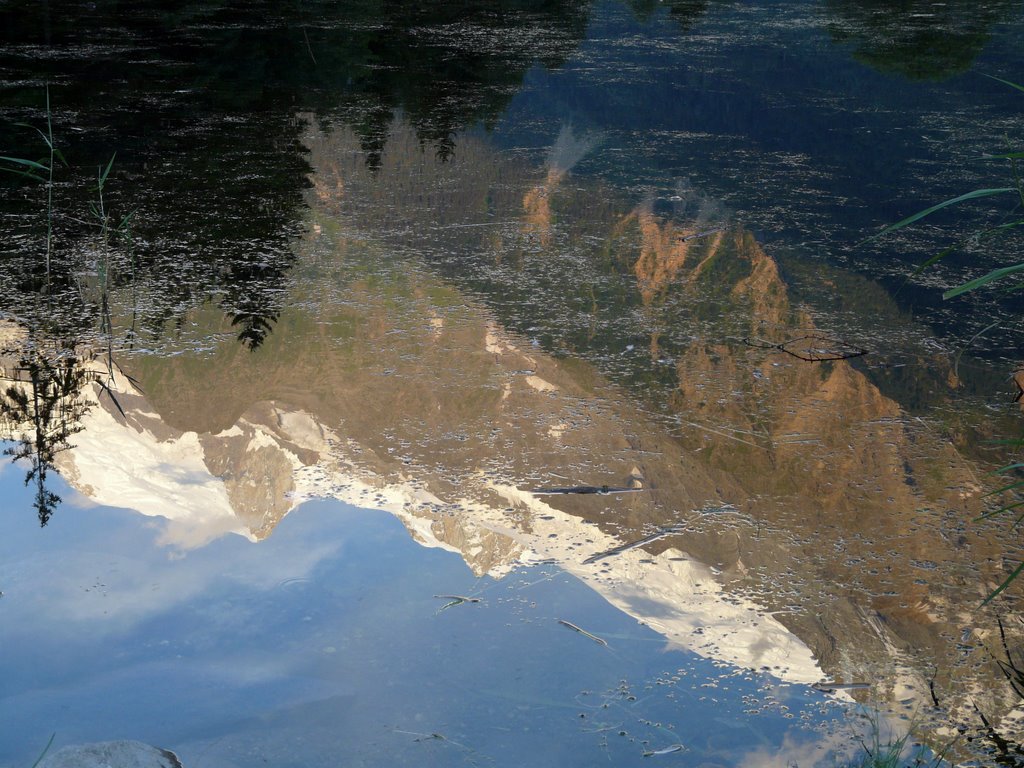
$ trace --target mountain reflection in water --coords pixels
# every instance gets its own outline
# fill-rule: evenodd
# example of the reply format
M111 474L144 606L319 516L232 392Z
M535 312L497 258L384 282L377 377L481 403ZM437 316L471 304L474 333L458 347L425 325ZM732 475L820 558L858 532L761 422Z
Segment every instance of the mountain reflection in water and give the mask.
M909 416L851 361L808 362L742 344L750 336L778 344L818 330L815 319L829 316L792 301L776 263L712 201L682 185L666 216L650 200L634 207L615 191L570 179L571 166L599 145L564 128L541 171L468 135L460 140L460 156L445 164L420 151L407 129L396 123L379 169L369 174L345 129L309 135L316 207L328 213L314 222L313 253L322 242L338 278L317 274L316 283L342 285L349 340L339 363L318 370L345 370L345 381L311 407L372 456L379 470L416 479L441 499L486 498L501 483L527 488L578 482L615 485L638 472L652 490L603 504L579 497L548 498L549 504L628 541L708 506L733 504L749 517L708 521L652 550L673 546L723 570L722 580L736 593L751 594L808 644L828 673L846 680L882 679L894 699L929 704L931 684L955 718L968 722L973 708L965 693L985 680L992 711L1016 707L1017 698L991 682L1000 678L980 644L967 658L948 640L969 625L978 637L993 637L994 626L976 604L1004 574L1002 533L971 523L980 510L978 473L934 427ZM469 318L464 300L420 277L424 261L484 304L518 335ZM163 370L148 380L168 382L174 394L159 411L187 415L181 425L199 429L197 398L176 405L187 382ZM279 362L246 401L275 399L298 388ZM649 413L627 406L609 379L641 394ZM219 366L219 391L237 391L232 368L242 362L236 352L232 364ZM948 369L935 357L929 365L933 387L948 388ZM511 512L518 527L529 530L543 515ZM363 255L366 248L384 248L377 257ZM233 413L226 401L212 412ZM507 507L509 494L490 503ZM328 338L345 336L335 324Z
M411 129L395 122L379 165L369 170L356 136L345 129L311 130L306 139L314 171L307 234L297 247L292 284L275 332L253 351L237 345L227 321L212 306L193 313L181 337L155 354L122 359L142 389L115 372L118 405L99 401L83 415L74 447L55 459L65 478L98 502L167 517L162 542L187 551L230 531L263 540L302 499L324 496L391 511L423 545L457 551L478 576L502 577L521 563L552 560L679 649L792 682L871 680L875 694L912 711L934 706L936 735L949 723L970 723L975 705L1008 727L1018 700L988 653L998 628L977 603L1002 576L1003 529L975 525L981 488L972 465L933 427L908 415L850 360L808 360L779 353L775 345L819 332L820 318L792 300L775 261L720 208L683 185L668 214L571 179L571 162L551 172L556 157L580 159L599 145L566 129L541 169L470 135L460 138L460 156L443 161L421 148ZM642 481L643 493L534 495L534 488L625 486ZM211 345L206 354L174 354L197 340ZM522 325L525 313L537 325L513 332L495 320ZM967 631L979 642L965 646L949 642ZM644 547L618 546L648 536Z
M1022 645L1021 623L978 605L1020 555L1005 521L978 522L988 484L981 438L1003 435L1007 419L960 396L965 387L991 387L998 370L951 363L923 324L881 287L833 265L860 257L812 254L889 214L895 189L933 190L947 176L907 147L963 130L964 113L899 116L905 82L948 78L966 69L1016 3L824 3L810 14L836 61L851 57L897 79L834 74L879 97L839 107L802 50L792 71L769 61L760 28L808 18L807 7L731 9L747 31L738 35L714 2L496 2L462 6L320 4L254 13L214 2L171 14L150 4L89 3L80 25L43 6L14 3L0 11L0 74L12 89L2 114L39 124L40 84L53 78L59 141L76 163L56 190L53 273L42 276L42 186L3 186L15 233L0 246L4 315L0 427L25 473L39 521L48 523L66 482L97 504L137 510L153 520L69 505L40 539L12 520L1 574L9 688L0 715L26 738L46 739L54 696L75 709L105 704L67 730L86 740L115 722L242 765L247 749L281 765L337 763L337 756L426 764L543 752L553 766L670 755L676 741L703 758L736 765L826 761L833 733L803 740L788 721L822 722L820 690L919 717L920 736L936 748L987 719L1012 743L1021 743L1022 703L999 663ZM188 600L167 602L123 588L110 626L98 605L62 600L92 578L92 550L123 564L124 545L198 570L146 563L140 572L166 569ZM118 148L109 206L141 209L131 245L101 249L78 217L94 157L107 158ZM195 687L210 698L164 732L160 705L122 713L141 680L185 712ZM423 549L352 512L346 505L386 509ZM900 274L914 249L895 247L873 262L873 274ZM115 643L132 665L99 656L83 625ZM61 658L55 625L76 643L52 675L41 658ZM242 588L209 593L218 561ZM333 603L360 606L344 629L334 623ZM118 46L90 48L96 30L117 30ZM542 612L521 594L490 596L532 587L545 594ZM528 717L531 706L593 728ZM24 586L35 573L44 597L33 607ZM678 702L701 712L682 733ZM1013 586L998 610L1017 610L1021 586ZM5 145L22 136L14 120L0 126ZM883 133L894 142L885 154L865 151ZM137 106L140 79L151 83L146 110ZM293 604L276 592L317 588ZM674 699L686 674L705 681ZM315 747L285 755L312 730ZM913 94L955 104L957 92ZM365 737L387 723L386 747ZM360 646L337 668L326 657ZM210 669L228 682L211 694ZM51 563L79 558L65 576ZM641 648L667 649L666 665Z

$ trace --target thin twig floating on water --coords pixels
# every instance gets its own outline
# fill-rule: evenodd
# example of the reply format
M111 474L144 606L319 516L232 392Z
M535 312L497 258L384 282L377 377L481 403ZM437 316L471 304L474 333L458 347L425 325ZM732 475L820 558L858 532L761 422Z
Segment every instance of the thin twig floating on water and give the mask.
M643 757L650 757L670 754L682 751L684 747L680 744L676 744L665 748L653 751L648 750L643 752Z
M715 227L717 228L710 229L680 238L679 242L685 242L725 231L725 227Z
M602 646L608 647L607 641L593 634L570 622L563 619L558 619L558 623L559 623L591 639Z
M529 491L535 495L556 495L579 494L596 494L603 495L639 492L645 490L644 488L621 487L602 485L603 486L581 486L540 488Z
M686 425L706 431L762 450L768 450L764 447L753 442L743 439L731 434L705 426L695 422L679 419L678 423L682 425ZM740 430L736 430L744 434L750 434L758 437L753 433Z
M872 686L868 683L858 682L845 683L830 681L814 683L810 686L814 689L824 693L834 693L839 691L860 690L868 689Z
M393 732L398 734L411 735L418 737L412 741L417 742L442 741L457 747L468 752L474 751L465 745L451 739L438 732L433 732L429 733L409 731L396 728L392 728Z
M501 226L510 224L514 224L517 222L501 220L499 221L472 223L459 223L434 226L433 229L463 228L495 226Z
M743 339L743 343L753 348L778 350L804 361L811 362L842 360L859 357L867 354L869 350L854 345L839 339L816 334L809 334L780 343L774 343L760 339L747 337ZM798 348L801 342L809 342L802 347Z
M654 533L641 539L614 547L592 555L584 560L582 564L590 564L598 561L644 545L673 534L680 533L688 527L685 523L679 523L674 525L665 527L658 530Z
M456 595L434 595L433 598L450 600L450 602L440 608L437 612L438 613L448 608L465 603L481 603L481 598Z

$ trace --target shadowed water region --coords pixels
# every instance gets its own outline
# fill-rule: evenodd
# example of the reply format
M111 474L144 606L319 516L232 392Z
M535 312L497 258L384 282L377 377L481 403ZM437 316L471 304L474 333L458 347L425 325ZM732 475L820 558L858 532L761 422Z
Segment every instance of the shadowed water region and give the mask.
M1021 408L1014 403L1020 300L1011 292L943 302L940 290L1018 258L1019 241L976 238L924 272L914 266L1007 209L980 204L860 246L866 236L902 216L1013 172L981 155L1020 137L1021 94L982 75L1016 76L1024 26L1019 3L479 3L426 10L415 4L198 5L173 14L153 5L89 4L67 18L38 5L4 5L0 62L1 155L34 160L5 176L0 298L0 420L12 462L1 473L0 639L3 645L0 762L29 766L55 731L55 746L130 737L174 750L186 765L625 765L653 760L698 766L827 766L858 757L865 729L910 737L958 762L1021 764L1020 586L981 604L1022 559L1012 516L979 517L1008 499L991 471L1015 461Z

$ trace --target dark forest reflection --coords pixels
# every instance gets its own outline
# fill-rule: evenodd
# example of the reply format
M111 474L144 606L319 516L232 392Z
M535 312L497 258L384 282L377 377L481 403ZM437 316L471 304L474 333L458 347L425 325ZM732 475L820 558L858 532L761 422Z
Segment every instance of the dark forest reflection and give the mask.
M706 14L710 5L710 0L672 0L665 2L658 0L628 0L628 4L638 18L644 20L649 19L655 12L667 7L670 17L683 31L687 31L694 27Z
M112 277L111 288L133 284L146 299L132 329L149 342L179 329L186 310L214 296L246 346L259 348L278 321L300 223L308 171L301 140L307 120L347 125L358 139L364 163L379 168L390 125L399 114L422 145L443 161L457 155L456 135L467 128L495 126L533 67L558 68L580 47L594 9L590 1L485 0L426 6L410 2L259 4L204 3L171 12L154 3L125 4L107 1L59 7L27 2L8 3L0 12L0 139L3 154L34 158L43 151L33 130L16 124L45 125L43 84L50 83L56 143L71 165L60 169L53 194L54 247L75 251L83 236L82 220L93 191L96 167L118 155L106 190L110 207L133 215L133 265ZM912 77L940 78L970 65L994 24L1019 5L1011 2L933 6L927 3L845 3L837 0L826 3L833 36L868 64ZM40 261L39 233L46 206L44 189L0 174L0 200L11 213L0 249L0 290L38 290L24 281ZM714 3L681 1L669 3L667 14L681 30L691 30L717 8ZM636 18L651 21L666 5L635 0L628 5Z
M948 3L927 0L826 0L830 32L835 42L851 46L855 59L879 71L902 76L914 80L924 79L939 80L967 71L981 52L996 25L1021 8L1020 0L952 0Z
M155 339L179 326L186 308L215 295L246 345L256 349L271 331L282 309L279 300L292 262L291 244L298 231L308 170L299 140L304 124L294 116L299 109L345 121L356 130L370 166L379 160L387 127L399 111L415 126L419 140L444 159L455 153L454 135L468 126L494 124L532 66L558 67L584 37L589 3L491 1L424 6L413 2L296 5L206 3L171 12L156 4L88 3L72 8L33 3L8 3L0 12L0 105L7 118L0 125L2 154L31 158L43 151L33 130L16 123L45 126L43 83L50 83L56 144L71 165L59 171L53 206L54 246L73 251L82 238L81 221L93 190L96 166L118 153L107 191L109 206L133 213L134 268L121 271L110 288L133 282L147 300L135 328L143 339ZM2 200L20 222L2 246L1 284L21 286L25 263L38 264L40 221L46 214L46 191L3 173Z

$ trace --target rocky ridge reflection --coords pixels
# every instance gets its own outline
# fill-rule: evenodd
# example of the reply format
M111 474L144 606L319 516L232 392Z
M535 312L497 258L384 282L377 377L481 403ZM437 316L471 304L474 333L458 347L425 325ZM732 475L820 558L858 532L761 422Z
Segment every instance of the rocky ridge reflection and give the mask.
M1003 714L1018 707L987 650L999 646L993 618L977 607L987 590L1003 579L1008 545L1001 532L972 522L981 508L979 473L936 424L910 415L895 398L904 391L888 382L886 395L872 379L873 369L842 360L807 363L772 347L809 334L835 337L844 326L828 293L849 280L840 273L821 275L824 296L811 305L793 300L776 262L714 202L682 182L672 196L638 202L598 183L571 177L572 168L598 140L564 127L540 170L469 136L460 140L461 160L443 167L420 153L399 124L376 178L363 172L343 130L310 138L319 204L347 229L420 264L425 263L471 295L479 296L503 323L570 370L581 371L580 357L645 404L629 444L639 454L625 466L609 461L615 443L606 443L605 457L571 465L579 475L607 465L614 483L638 466L654 490L615 509L595 510L572 498L559 506L630 539L674 521L679 510L728 501L750 517L683 534L680 548L720 568L732 589L756 595L811 647L826 670L845 679L878 679L892 699L931 710L936 699L955 722L974 722L974 705ZM932 403L955 404L957 382L952 369L908 319L882 306L873 337L915 362L914 388L930 390ZM564 484L553 464L544 462L551 475L543 480Z
M785 680L808 683L821 677L807 647L747 599L724 595L709 568L673 549L653 558L640 549L592 564L581 563L585 556L615 546L619 539L516 486L511 478L529 476L538 462L565 467L603 463L602 473L636 472L645 452L632 449L628 443L639 416L601 398L558 363L524 349L488 321L478 306L459 306L458 295L426 278L410 280L400 293L404 310L397 312L379 292L362 294L356 304L381 326L350 338L335 333L303 346L296 361L281 347L235 357L235 347L223 348L200 379L215 392L231 385L221 375L292 392L287 403L277 399L255 401L227 429L211 424L189 432L168 425L125 380L121 383L128 430L110 408L96 408L84 418L85 429L63 470L68 479L103 504L131 507L170 519L164 539L175 546L195 546L229 530L260 539L295 505L308 496L329 496L394 512L422 544L455 550L480 574L501 575L516 563L553 559L592 585L611 602L663 633L671 644L744 667L765 668ZM319 377L302 391L298 386L312 359L337 374ZM675 496L689 505L684 519L700 521L699 488ZM333 301L303 310L334 325ZM163 361L143 374L148 380L158 369L173 388L175 371ZM589 501L617 506L622 500L610 495ZM631 504L640 514L650 504L642 499ZM352 365L372 351L375 362ZM444 312L444 323L433 322L437 311ZM276 359L273 373L263 366Z
M894 700L930 706L932 689L955 722L970 722L972 700L993 718L1017 706L984 651L997 630L976 606L988 580L999 578L1005 541L969 522L979 508L974 470L936 430L911 418L847 360L811 363L741 342L746 337L781 343L798 333L821 332L808 310L794 303L773 259L716 206L683 185L669 209L656 199L635 203L571 176L568 164L538 168L468 136L460 144L459 160L442 164L398 123L377 171L367 171L356 136L344 130L310 134L314 215L299 253L288 305L275 334L253 354L237 347L215 310L194 314L195 335L222 340L207 357L153 356L127 362L147 394L125 395L132 430L114 425L110 407L91 410L66 474L102 501L169 517L168 538L189 547L228 529L264 537L299 498L325 494L394 511L421 542L456 549L477 572L499 573L518 559L552 558L680 645L745 666L769 666L782 678L808 682L820 676L874 680ZM639 475L649 490L627 495L535 498L528 490L543 485L618 485ZM584 567L596 553L681 521L687 530ZM135 463L103 462L99 445L123 445Z

